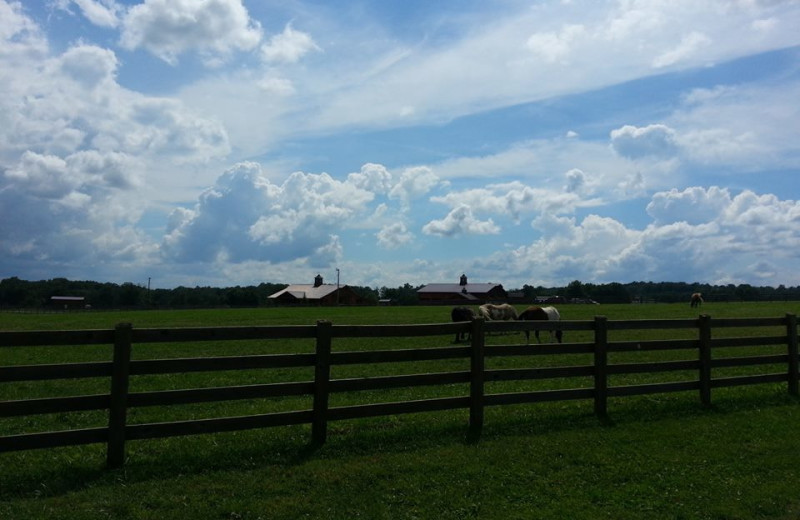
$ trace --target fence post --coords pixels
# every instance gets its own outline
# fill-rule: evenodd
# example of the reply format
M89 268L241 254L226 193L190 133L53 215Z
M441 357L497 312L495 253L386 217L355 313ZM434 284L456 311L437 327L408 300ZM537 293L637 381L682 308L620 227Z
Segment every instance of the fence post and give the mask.
M800 366L798 351L798 329L797 316L794 314L787 313L786 318L788 353L789 358L788 367L788 390L791 395L798 396L798 382Z
M470 376L470 403L469 432L468 436L471 441L476 441L480 436L484 420L484 379L485 359L484 355L485 337L484 318L474 318L471 323L471 353Z
M608 328L607 318L604 316L596 316L594 322L595 337L594 346L594 406L595 414L599 417L604 419L607 415L608 383L607 362L608 340L607 334Z
M119 323L115 328L111 384L107 449L107 467L112 468L117 468L123 465L125 457L125 432L127 413L127 405L129 386L129 372L132 343L132 325L128 323Z
M711 350L711 316L704 314L699 316L698 321L700 374L699 372L700 384L700 395L702 406L711 407L711 363L712 359Z
M332 322L321 320L317 322L317 331L314 388L312 430L312 444L319 446L325 443L327 436L327 415L329 399L330 361L332 338Z

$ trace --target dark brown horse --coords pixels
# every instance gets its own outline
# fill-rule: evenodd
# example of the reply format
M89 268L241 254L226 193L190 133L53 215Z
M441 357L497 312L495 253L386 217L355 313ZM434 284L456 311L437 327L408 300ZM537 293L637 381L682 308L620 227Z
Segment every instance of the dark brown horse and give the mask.
M560 320L560 315L556 308L551 306L546 307L532 306L529 307L519 315L518 320L558 321ZM552 342L554 337L560 344L562 342L563 332L560 330L550 331L551 340ZM537 342L541 342L538 329L534 329L534 331ZM530 335L530 331L526 330L526 342L529 343Z
M454 307L451 312L451 320L454 322L472 321L475 316L474 312L469 307ZM464 340L469 341L470 337L470 331L466 332L457 332L455 338L456 343L461 342L464 335L466 336Z

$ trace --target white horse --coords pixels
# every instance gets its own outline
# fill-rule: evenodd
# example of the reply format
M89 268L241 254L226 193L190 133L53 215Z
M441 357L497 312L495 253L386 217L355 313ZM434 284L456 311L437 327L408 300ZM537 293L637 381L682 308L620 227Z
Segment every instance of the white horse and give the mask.
M483 317L487 320L502 321L516 320L518 317L516 309L510 304L502 304L498 305L492 304L485 304L480 306L478 310L479 316Z
M517 319L522 320L553 321L560 321L560 315L557 309L551 306L545 307L531 306L521 313ZM551 343L555 338L560 344L562 341L563 331L559 330L550 330ZM535 336L538 342L541 343L538 329L534 329ZM530 331L526 329L526 342L529 343Z

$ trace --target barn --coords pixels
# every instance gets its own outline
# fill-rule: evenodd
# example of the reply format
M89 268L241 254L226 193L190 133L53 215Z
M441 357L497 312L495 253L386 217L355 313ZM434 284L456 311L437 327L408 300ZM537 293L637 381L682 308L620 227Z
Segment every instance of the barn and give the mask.
M477 305L491 301L507 301L508 295L501 284L493 283L469 283L466 275L462 274L458 283L435 283L422 286L417 292L419 300L421 304Z
M86 307L85 301L85 297L71 296L50 296L50 305L55 308L72 309L81 309Z
M315 278L313 284L292 284L268 297L270 301L280 304L293 305L303 304L331 306L338 305L355 305L361 303L361 299L348 285L327 284L323 283L323 277L318 274Z

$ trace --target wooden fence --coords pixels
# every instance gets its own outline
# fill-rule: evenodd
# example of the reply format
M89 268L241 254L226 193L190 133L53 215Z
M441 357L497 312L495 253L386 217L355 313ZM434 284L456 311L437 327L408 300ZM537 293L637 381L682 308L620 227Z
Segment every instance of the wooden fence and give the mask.
M611 321L601 316L589 321L535 322L487 322L478 318L471 322L415 325L334 325L326 320L310 326L233 327L211 328L138 329L123 323L110 330L0 332L0 347L113 344L113 360L101 362L0 366L0 383L82 378L110 378L109 394L0 401L0 418L93 410L108 410L108 426L102 427L0 436L0 452L106 442L108 467L123 465L126 441L310 423L312 443L325 443L329 421L454 409L469 409L469 434L477 438L483 425L485 406L567 400L593 400L596 415L606 416L609 397L696 390L703 405L710 405L712 388L786 381L789 393L798 395L798 339L796 315L778 318L712 319L705 314L696 319ZM222 417L158 423L127 424L129 408L304 395L313 397L312 409L236 417ZM141 392L128 392L131 376L208 371L314 367L314 380L227 387ZM254 355L181 359L131 360L133 345L154 343L294 339L315 339L315 353ZM449 384L469 385L468 395L398 402L329 407L330 393ZM425 361L446 359L469 359L469 370L447 372L331 380L331 366ZM351 338L402 338L429 336L452 336L457 332L471 332L470 345L423 348L357 351L333 351L332 346ZM534 325L542 330L590 331L594 341L579 343L519 345L486 345L489 334L530 330ZM486 370L485 359L509 356L569 355L586 353L594 361L589 365ZM591 378L592 387L489 394L485 393L486 382L565 378ZM696 359L639 363L608 364L608 353L617 352L682 350L696 351ZM609 376L689 370L698 373L697 380L618 386L609 386ZM639 329L695 329L697 338L638 341L609 341L608 332ZM785 353L715 359L711 354L715 348L784 345ZM712 338L712 329L739 327L782 327L783 334L772 336ZM731 377L711 377L715 368L785 364L782 372Z

